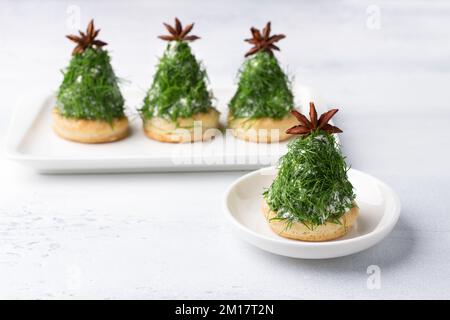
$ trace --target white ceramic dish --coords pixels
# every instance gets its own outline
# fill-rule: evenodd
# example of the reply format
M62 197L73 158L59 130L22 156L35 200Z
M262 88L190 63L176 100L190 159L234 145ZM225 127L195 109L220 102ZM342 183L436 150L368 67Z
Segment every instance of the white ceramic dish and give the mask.
M275 164L279 157L286 152L286 142L275 144L258 144L239 140L230 135L218 137L211 141L202 143L169 144L150 140L143 134L141 121L135 110L128 115L131 121L131 136L121 141L105 144L89 145L66 141L56 136L51 128L51 111L54 106L54 95L41 95L37 94L26 97L17 107L11 123L6 145L6 151L10 158L43 173L65 173L114 172L145 171L192 171L215 170L246 170L264 167ZM217 98L216 105L222 113L222 123L224 123L227 112L226 104L234 92L230 89L214 91ZM318 108L322 107L310 88L300 85L295 91L299 101L300 109L304 111L301 105L305 105L312 100L317 101ZM145 93L136 91L124 92L129 110L134 110L140 105Z
M398 197L392 189L379 180L369 175L354 169L349 170L349 178L355 188L356 200L361 211L356 224L348 234L341 238L332 241L322 242L306 242L293 240L281 237L270 229L261 211L261 206L263 199L262 194L265 188L269 187L276 174L275 166L258 170L245 175L232 184L225 195L224 204L224 211L240 237L257 247L272 253L295 258L314 259L320 259L340 257L356 253L371 247L386 237L396 224L400 214L401 205Z

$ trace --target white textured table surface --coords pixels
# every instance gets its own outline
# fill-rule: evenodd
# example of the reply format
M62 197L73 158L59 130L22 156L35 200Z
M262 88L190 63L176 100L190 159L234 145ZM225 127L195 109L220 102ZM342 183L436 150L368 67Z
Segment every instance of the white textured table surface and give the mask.
M319 88L320 94L341 107L335 122L345 130L341 138L351 166L371 173L389 184L400 194L403 205L401 220L390 236L374 248L349 257L320 261L302 261L265 253L235 238L221 211L222 195L227 186L244 172L224 173L130 174L51 176L39 175L0 157L0 298L450 298L450 172L449 161L450 89L450 5L445 2L380 2L344 1L336 3L298 4L291 2L246 1L206 2L170 1L122 3L118 1L78 2L35 1L2 1L0 5L0 141L4 138L11 113L18 98L31 90L55 90L61 80L59 70L66 65L72 45L62 36L74 32L67 27L71 12L80 8L83 27L92 16L102 29L102 39L109 41L117 74L131 81L133 86L144 89L150 84L156 57L162 53L164 44L155 38L162 30L161 22L178 15L183 21L196 21L196 33L204 38L193 45L196 54L206 63L213 86L231 86L247 46L240 40L248 35L249 25L262 26L268 18L272 20L274 31L287 33L279 58L299 82ZM380 289L368 289L366 272L369 265L378 265L381 271Z

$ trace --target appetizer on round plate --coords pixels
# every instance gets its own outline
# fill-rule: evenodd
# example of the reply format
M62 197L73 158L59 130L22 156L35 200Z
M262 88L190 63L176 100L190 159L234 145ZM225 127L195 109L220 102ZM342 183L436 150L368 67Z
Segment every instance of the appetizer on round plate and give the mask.
M116 141L127 136L128 132L128 120L124 113L124 101L118 85L118 80L111 65L108 51L102 48L108 43L96 39L100 30L95 30L93 20L91 20L85 33L79 30L79 35L68 35L67 38L78 44L72 52L73 56L67 69L63 71L64 77L57 94L56 105L53 111L53 129L61 137L68 140L85 143L100 143Z
M271 228L281 236L304 241L322 241L331 240L343 236L355 224L359 210L355 201L356 197L347 176L348 167L333 134L342 132L340 129L328 123L338 110L333 109L323 113L318 120L314 104L310 102L310 120L295 110L291 111L300 124L288 129L286 133L300 135L288 144L288 151L280 160L277 176L271 185L264 193L264 199L262 210Z
M296 123L295 117L290 114L294 104L293 94L290 87L290 81L279 65L277 58L273 54L273 50L280 50L275 43L286 37L282 34L270 35L272 23L268 22L262 31L251 27L252 38L244 40L254 45L244 56L248 57L241 68L237 91L229 103L228 126L236 137L248 141L270 143L285 140L291 137L284 132Z
M150 138L164 142L180 143L207 140L217 134L219 126L219 112L212 105L212 95L207 87L207 73L192 53L189 43L200 38L189 34L193 28L194 24L190 24L183 28L179 19L175 18L175 26L163 23L170 35L163 35L158 38L169 42L160 60L151 86L147 93L140 111L142 117L145 134Z

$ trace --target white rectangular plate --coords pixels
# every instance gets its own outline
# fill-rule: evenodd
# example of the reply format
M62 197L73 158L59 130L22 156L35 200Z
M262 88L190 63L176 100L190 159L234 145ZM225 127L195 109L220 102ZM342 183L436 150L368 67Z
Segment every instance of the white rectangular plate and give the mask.
M228 134L217 137L211 141L204 142L177 144L163 143L149 139L144 134L142 130L142 121L134 110L141 105L145 92L124 92L131 128L130 137L117 142L102 144L82 144L64 140L55 135L51 128L51 111L54 106L54 95L31 95L23 100L16 109L11 123L6 145L6 150L9 157L42 173L83 173L106 172L172 171L199 171L246 170L255 169L275 164L279 157L286 152L287 142L276 144L260 144L242 141ZM227 112L227 104L233 92L232 90L215 91L216 98L216 105L221 112L221 122L225 123ZM310 88L305 87L298 87L296 94L303 101L311 101L312 97ZM300 106L301 111L305 109Z

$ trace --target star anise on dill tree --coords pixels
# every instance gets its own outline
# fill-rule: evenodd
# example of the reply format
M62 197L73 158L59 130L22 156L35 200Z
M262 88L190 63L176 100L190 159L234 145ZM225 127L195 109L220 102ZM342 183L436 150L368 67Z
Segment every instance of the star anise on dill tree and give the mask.
M309 121L306 116L295 110L290 111L292 115L294 115L300 124L292 127L285 132L291 134L296 134L306 136L317 130L321 130L326 132L330 134L337 133L341 133L342 130L328 123L331 119L338 111L338 109L332 109L322 114L318 120L317 116L317 112L313 102L310 102L310 109L309 113L310 119Z
M244 40L254 45L244 56L247 57L256 53L260 51L265 51L273 55L273 50L280 51L280 48L273 43L275 43L286 37L282 34L270 35L271 29L271 22L267 22L266 26L263 28L262 33L257 29L253 27L250 29L252 34L252 38L246 39Z
M78 44L73 50L72 55L78 54L83 52L89 47L96 46L98 49L108 44L100 40L96 39L101 29L95 30L94 24L94 20L92 19L87 26L86 33L79 31L79 36L75 35L68 35L65 37Z
M194 23L192 23L183 28L181 23L179 19L175 17L175 24L176 25L172 26L166 23L163 23L167 30L169 31L170 35L162 35L157 37L159 38L166 41L194 41L198 39L200 39L201 38L195 35L188 35L194 27Z

